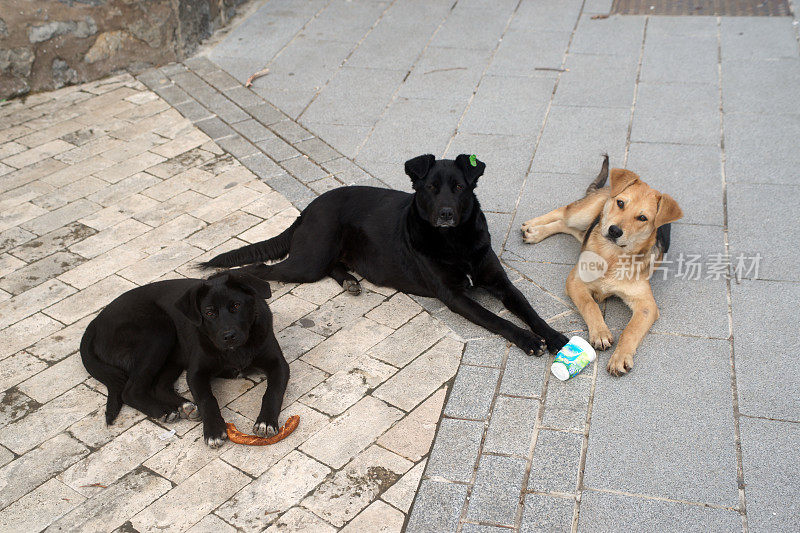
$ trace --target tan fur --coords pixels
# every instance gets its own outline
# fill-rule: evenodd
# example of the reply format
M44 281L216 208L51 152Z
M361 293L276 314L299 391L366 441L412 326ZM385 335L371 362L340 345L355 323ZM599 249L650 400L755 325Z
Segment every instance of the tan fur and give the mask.
M578 275L578 264L574 267L567 278L566 291L588 325L590 341L595 348L605 350L613 344L613 337L604 320L598 304L611 296L620 297L632 311L631 319L621 335L616 348L607 365L607 370L614 375L624 374L633 367L633 355L660 313L652 294L649 277L653 266L661 260L660 252L655 246L657 228L682 217L682 211L674 199L651 188L634 173L623 169L612 169L609 176L610 186L591 192L580 200L523 223L522 229L524 243L537 243L555 233L571 234L585 244L581 250L599 254L608 264L605 274L592 282L584 282ZM609 228L614 224L624 231L615 243L607 237ZM587 237L586 231L599 214L600 220ZM646 221L637 220L640 215L646 216ZM617 201L623 201L624 208L620 208ZM624 274L620 280L619 272Z

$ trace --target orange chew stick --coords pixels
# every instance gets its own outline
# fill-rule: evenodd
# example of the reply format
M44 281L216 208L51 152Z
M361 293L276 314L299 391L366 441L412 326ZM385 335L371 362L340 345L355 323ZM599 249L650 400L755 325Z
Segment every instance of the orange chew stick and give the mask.
M233 423L226 423L228 437L230 441L241 444L257 446L269 445L279 442L289 435L298 427L300 418L298 414L289 417L284 425L277 434L270 437L260 437L243 433L238 430Z

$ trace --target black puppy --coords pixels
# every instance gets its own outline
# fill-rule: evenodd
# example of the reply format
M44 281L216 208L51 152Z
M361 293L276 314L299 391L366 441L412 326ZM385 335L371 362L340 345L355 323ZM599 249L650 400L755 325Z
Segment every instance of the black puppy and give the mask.
M108 388L106 420L110 425L118 415L123 402L152 417L173 421L179 418L203 418L205 443L218 448L226 438L226 426L210 386L212 376L234 377L250 366L259 367L268 373L268 385L253 431L260 436L269 436L278 432L278 417L289 376L289 368L273 332L272 315L265 301L272 294L268 283L241 270L214 275L207 280L187 279L161 281L133 289L116 298L88 325L80 346L83 363L89 373ZM187 381L196 405L179 396L174 389L174 383L183 369L187 369Z
M354 186L332 190L312 201L289 228L274 238L219 255L201 266L206 267L230 267L289 257L280 263L255 267L253 272L264 279L291 282L314 282L329 274L351 293L360 293L359 283L347 270L354 270L376 285L388 286L407 293L438 298L453 311L507 339L527 353L541 355L546 347L555 353L567 342L567 338L547 325L537 314L518 289L512 285L491 246L487 222L473 191L486 166L473 156L461 154L454 160L436 160L433 155L423 155L405 162L405 171L413 183L414 194L372 187ZM487 310L466 295L469 286L484 287L530 327L533 332L519 327Z

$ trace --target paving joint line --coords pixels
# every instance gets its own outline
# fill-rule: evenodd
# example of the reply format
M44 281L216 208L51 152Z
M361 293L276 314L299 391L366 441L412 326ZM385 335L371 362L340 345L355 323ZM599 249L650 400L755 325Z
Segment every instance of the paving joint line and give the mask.
M703 502L670 498L645 494L609 489L590 487L585 487L585 490L602 493L633 497L648 500L661 501L695 506L700 507L734 511L738 511L738 507L733 507Z
M637 101L639 87L641 79L641 75L648 25L650 17L646 15L643 29L638 61L636 77L634 85L634 92L632 101L630 107L629 121L626 134L626 146L623 161L623 168L627 167L627 162L630 150L632 129L634 117L635 108Z
M595 362L593 369L583 435L579 462L578 477L576 486L575 499L571 529L571 533L577 533L580 519L581 505L584 488L585 469L588 454L589 438L599 369L601 365L599 356ZM642 33L642 40L638 59L637 72L634 89L634 94L630 109L629 122L626 134L626 146L623 167L626 165L631 142L631 134L635 108L640 80L649 17L645 17L645 21ZM605 319L608 303L605 302L602 312Z
M779 422L786 423L791 423L796 424L800 423L800 420L794 420L770 417L754 415L750 415L742 413L739 413L739 416L756 420L763 420Z
M584 425L583 438L581 444L581 450L579 462L578 476L575 495L575 502L573 510L573 520L571 529L572 533L576 533L578 528L580 516L580 506L585 488L584 483L586 459L587 459L592 416L598 375L600 370L600 360L598 356L594 363L586 415Z
M516 531L515 527L489 521L464 521L464 525L470 524L471 525L477 525L486 526L503 529L506 529L510 531Z
M551 320L555 318L559 318L569 311L575 311L574 307L571 301L567 301L554 294L523 273L512 266L508 265L505 260L501 260L501 264L506 268L518 273L522 277L520 278L527 281L569 309L556 315L547 320ZM574 263L545 263L548 264L558 264L564 266L574 265Z
M733 326L731 279L730 266L726 282L727 313L729 333L729 355L731 392L734 432L734 442L736 454L738 494L739 498L739 511L741 518L743 533L749 533L749 528L746 504L746 487L744 477L740 422L738 389L736 371ZM723 241L725 253L729 254L730 246L729 235L726 170L726 157L724 137L724 117L722 61L721 26L722 17L717 17L717 56L719 127L719 155L723 207Z

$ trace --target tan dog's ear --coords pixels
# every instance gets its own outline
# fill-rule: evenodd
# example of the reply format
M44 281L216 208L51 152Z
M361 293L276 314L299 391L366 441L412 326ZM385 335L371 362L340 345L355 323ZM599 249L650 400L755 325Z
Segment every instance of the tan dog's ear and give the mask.
M631 171L625 169L613 168L610 173L610 181L611 195L612 197L616 196L632 184L639 180L639 176Z
M669 194L662 194L659 200L654 224L656 228L677 220L682 218L683 214L681 209L675 200Z

